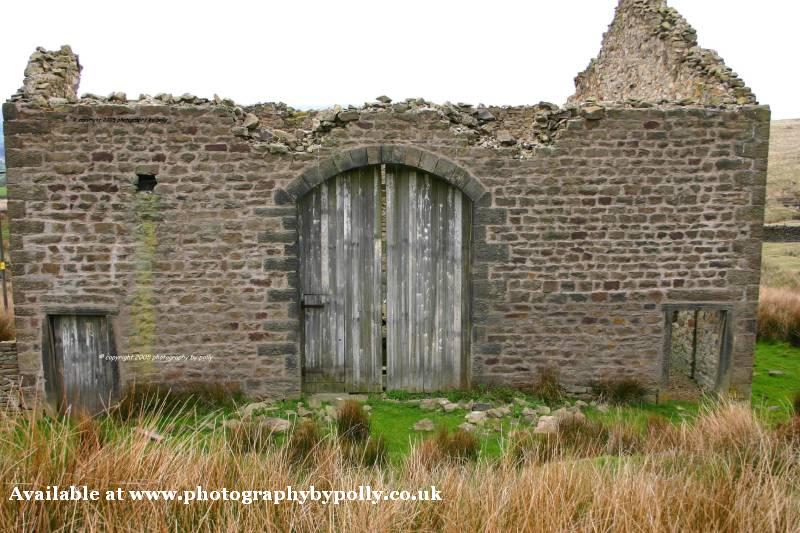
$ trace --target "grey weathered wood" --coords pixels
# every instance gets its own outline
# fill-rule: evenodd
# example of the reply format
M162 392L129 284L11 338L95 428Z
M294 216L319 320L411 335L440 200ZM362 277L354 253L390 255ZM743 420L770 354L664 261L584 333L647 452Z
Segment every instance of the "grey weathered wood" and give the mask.
M50 317L49 331L51 344L45 351L45 355L50 361L48 365L48 374L54 381L48 389L56 394L57 409L62 412L69 411L73 412L82 411L94 414L101 412L116 400L119 386L119 377L112 331L108 318L104 316L80 315L57 315Z
M431 175L414 169L390 166L386 170L387 222L387 385L390 389L430 391L467 386L469 333L469 248L471 221L471 203L458 189Z
M304 390L309 391L372 391L381 389L380 275L381 271L380 196L380 168L368 167L347 172L321 184L304 196L300 203L300 280L304 303L307 299L319 305L303 307L304 329Z

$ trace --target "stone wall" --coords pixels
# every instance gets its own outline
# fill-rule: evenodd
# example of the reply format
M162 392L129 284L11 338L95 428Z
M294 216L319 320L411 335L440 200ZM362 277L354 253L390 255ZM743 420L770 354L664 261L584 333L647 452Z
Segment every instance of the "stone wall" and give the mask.
M666 392L672 399L688 399L714 392L721 365L725 318L724 311L707 309L675 311L673 315L668 387Z
M764 242L800 242L800 225L793 226L787 225L764 225Z
M70 102L74 103L77 99L81 68L77 55L74 54L69 46L65 45L59 51L48 51L41 47L37 47L36 51L31 56L26 69L23 87L13 96L12 100L26 99L40 105L65 103Z
M19 384L19 371L17 361L17 356L16 343L13 341L0 342L0 410L10 405L15 406L18 404L16 398L13 394Z
M577 92L565 107L543 102L533 106L488 107L410 99L397 103L384 96L362 106L301 112L278 102L241 107L227 98L161 94L130 101L124 93L76 96L80 64L68 46L54 53L39 49L31 57L23 89L4 105L19 372L26 386L42 388L42 325L48 314L91 312L111 315L119 355L134 357L120 363L123 382L144 381L180 386L209 383L238 387L251 396L292 396L301 390L302 355L298 276L297 200L323 180L358 166L389 163L421 168L459 187L473 200L471 382L529 387L542 367L557 367L567 388L582 393L597 381L634 377L655 390L663 386L665 314L677 304L713 304L731 310L731 361L721 387L747 394L751 380L760 267L770 113L714 53L697 48L693 29L661 0L622 0L598 58L576 79Z
M735 337L730 385L743 392L750 388L769 121L768 108L754 106L726 109L668 106L555 108L557 134L547 143L530 143L542 106L485 109L493 118L467 127L453 121L446 107L409 102L335 111L333 120L275 104L243 108L221 101L189 98L168 104L148 97L136 102L92 98L41 105L25 100L4 104L20 373L31 383L41 372L41 323L47 313L91 308L113 313L119 353L212 354L212 360L122 363L122 378L180 384L207 382L240 385L249 395L292 395L300 390L300 367L296 198L299 178L377 161L368 155L427 168L452 181L465 172L485 191L474 206L472 382L527 386L542 366L558 365L565 383L578 391L596 380L635 377L655 387L660 379L664 325L663 304L671 302L720 302L733 304ZM155 193L136 193L137 173L157 175ZM475 135L491 122L491 132Z
M698 47L696 32L676 10L667 6L666 0L621 0L616 11L615 18L604 37L601 52L576 79L576 92L571 101L582 102L590 99L616 101L631 99L650 102L666 101L710 105L737 104L757 104L755 96L733 70L727 67L716 52Z

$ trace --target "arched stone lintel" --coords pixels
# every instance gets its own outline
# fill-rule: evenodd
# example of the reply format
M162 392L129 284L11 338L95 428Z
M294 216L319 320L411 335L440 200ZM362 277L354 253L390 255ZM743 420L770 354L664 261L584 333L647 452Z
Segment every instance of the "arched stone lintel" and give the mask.
M477 202L486 191L480 181L462 167L447 159L425 150L413 146L403 145L376 145L356 148L341 152L331 157L312 164L307 168L284 189L295 202L319 184L341 173L360 167L384 164L398 164L422 170L441 178L464 192L473 202Z

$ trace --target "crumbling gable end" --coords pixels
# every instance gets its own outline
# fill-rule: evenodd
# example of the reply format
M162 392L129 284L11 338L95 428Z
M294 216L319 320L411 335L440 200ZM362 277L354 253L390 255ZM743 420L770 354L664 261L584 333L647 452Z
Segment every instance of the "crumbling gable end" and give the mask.
M32 54L25 70L25 76L22 88L18 91L18 95L30 101L40 105L56 105L76 102L80 78L81 66L77 56L67 44L56 51L48 51L41 47L37 47L36 51Z
M666 0L620 0L614 19L605 35L599 56L591 61L587 69L575 77L576 91L570 102L583 102L588 100L609 101L634 100L657 103L665 101L705 105L738 105L757 104L756 97L735 72L728 68L716 52L698 47L697 33L676 10L667 6Z

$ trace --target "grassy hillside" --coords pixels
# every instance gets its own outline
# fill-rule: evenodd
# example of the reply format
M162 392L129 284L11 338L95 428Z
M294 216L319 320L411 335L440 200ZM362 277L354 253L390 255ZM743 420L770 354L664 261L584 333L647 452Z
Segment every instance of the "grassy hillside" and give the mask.
M793 221L800 224L800 119L776 121L772 122L769 158L767 205L766 222L772 223ZM787 207L786 203L793 204Z

